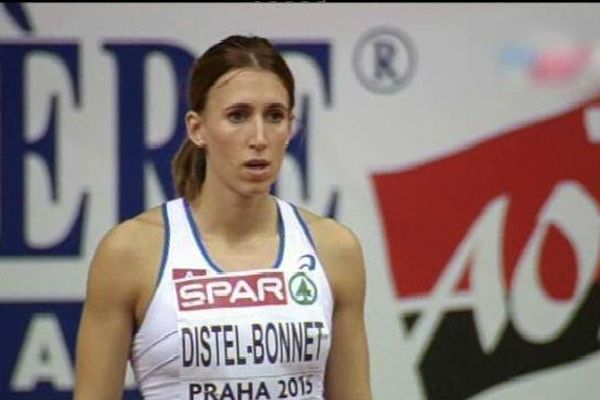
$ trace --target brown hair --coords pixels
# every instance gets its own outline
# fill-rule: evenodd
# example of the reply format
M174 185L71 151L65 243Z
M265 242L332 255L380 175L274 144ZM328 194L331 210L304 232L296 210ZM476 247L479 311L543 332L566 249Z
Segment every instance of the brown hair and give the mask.
M284 59L274 46L267 39L259 37L234 35L226 38L215 44L196 60L191 70L188 87L188 102L191 110L201 113L205 107L209 90L221 76L234 69L251 67L265 70L275 73L281 80L287 91L291 110L294 105L294 78ZM177 195L190 200L196 196L205 178L206 162L204 149L199 148L186 137L172 161L172 174Z

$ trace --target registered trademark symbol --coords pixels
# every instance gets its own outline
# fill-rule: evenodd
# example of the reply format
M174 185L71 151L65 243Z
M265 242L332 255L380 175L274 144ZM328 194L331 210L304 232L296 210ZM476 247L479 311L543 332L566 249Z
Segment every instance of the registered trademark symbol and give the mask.
M407 84L414 74L416 63L416 52L411 40L405 33L395 28L385 27L379 27L366 32L358 41L355 47L353 57L353 67L359 81L364 87L373 92L383 94L394 94Z

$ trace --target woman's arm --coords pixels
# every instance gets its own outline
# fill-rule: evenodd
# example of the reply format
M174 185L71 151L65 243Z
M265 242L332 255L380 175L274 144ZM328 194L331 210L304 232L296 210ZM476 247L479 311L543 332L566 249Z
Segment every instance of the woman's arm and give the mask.
M364 261L360 244L357 238L350 229L329 219L323 219L314 224L315 238L320 257L324 264L334 293L335 305L333 317L332 342L327 368L325 387L327 400L371 400L368 347L364 319L365 289L366 285Z
M122 398L124 379L134 326L134 315L137 298L137 292L134 277L135 263L131 248L131 223L126 223L111 231L100 243L91 264L88 279L87 290L77 339L76 360L76 377L74 400L113 400Z

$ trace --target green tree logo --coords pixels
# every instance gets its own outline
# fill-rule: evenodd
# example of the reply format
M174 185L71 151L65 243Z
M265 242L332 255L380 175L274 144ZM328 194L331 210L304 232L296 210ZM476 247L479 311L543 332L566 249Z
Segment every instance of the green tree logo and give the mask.
M313 281L303 272L298 272L293 275L289 282L289 288L291 295L295 302L302 305L308 305L312 304L316 301L317 297L317 288Z

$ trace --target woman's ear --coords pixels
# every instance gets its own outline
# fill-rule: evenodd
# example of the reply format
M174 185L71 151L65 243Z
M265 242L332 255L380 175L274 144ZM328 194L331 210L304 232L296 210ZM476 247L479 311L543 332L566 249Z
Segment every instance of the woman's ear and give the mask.
M200 114L195 111L188 111L185 116L186 131L189 139L198 147L203 148L206 143L204 135L205 135L205 129L204 122Z
M288 136L285 142L286 148L289 144L289 143L291 140L294 133L295 127L295 115L292 113L290 113L289 119Z

